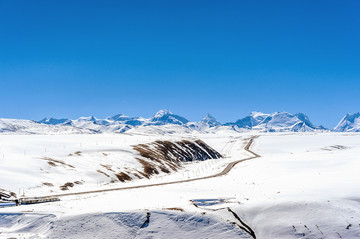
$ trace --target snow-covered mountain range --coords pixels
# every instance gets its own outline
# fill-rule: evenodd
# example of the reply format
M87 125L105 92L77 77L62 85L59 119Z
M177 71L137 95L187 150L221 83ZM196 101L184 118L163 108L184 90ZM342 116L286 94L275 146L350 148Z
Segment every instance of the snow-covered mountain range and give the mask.
M81 128L75 127L71 125L65 124L61 124L53 125L49 123L47 124L41 123L34 121L30 120L12 119L0 119L0 133L5 134L92 134L97 132L87 128Z
M242 128L264 131L292 131L296 132L300 131L302 132L320 130L327 130L321 126L316 126L312 124L307 116L301 113L295 114L294 115L286 112L277 112L270 114L266 114L259 112L252 112L250 115L242 119L237 120L235 123L228 123L224 125L236 126Z
M263 132L284 132L289 131L294 132L325 131L330 130L323 127L312 124L308 117L301 113L293 114L286 112L277 112L269 114L258 112L253 112L249 115L236 121L222 124L211 115L207 114L200 122L191 122L185 118L175 114L168 110L160 110L150 118L136 117L131 117L123 114L119 114L103 119L99 119L93 116L79 118L74 120L70 119L45 118L39 121L11 119L0 119L0 133L44 134L55 134L59 133L66 134L101 133L119 133L130 132L153 133L189 133L194 131L209 132L214 132L224 130L232 130L241 132L252 130ZM333 130L337 132L360 132L360 113L354 114L347 114Z

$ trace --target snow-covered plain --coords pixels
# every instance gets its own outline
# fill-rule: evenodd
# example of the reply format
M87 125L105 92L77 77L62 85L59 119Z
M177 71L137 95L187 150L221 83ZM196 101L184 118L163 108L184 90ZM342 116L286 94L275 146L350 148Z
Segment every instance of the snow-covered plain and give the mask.
M259 133L250 149L262 156L237 164L227 175L219 177L189 182L144 188L60 197L61 201L15 207L0 208L0 237L35 238L181 238L252 238L235 215L253 230L257 238L360 238L360 134L354 133ZM230 162L253 156L243 148L255 132L241 133L230 131L224 131L212 134L195 133L166 135L148 134L51 135L0 135L0 188L29 196L51 195L61 193L59 186L67 182L83 182L64 192L76 192L166 182L205 176L218 173ZM147 179L137 179L124 183L118 182L110 183L110 178L97 172L100 163L111 165L120 169L134 170L141 166L134 159L137 153L132 150L131 145L159 140L198 139L202 140L226 157L195 163L188 163L180 170L170 174L162 173ZM42 158L51 158L65 163L54 167ZM151 213L146 224L147 211ZM52 183L53 188L42 183ZM207 199L218 199L211 202ZM79 155L73 153L80 151Z

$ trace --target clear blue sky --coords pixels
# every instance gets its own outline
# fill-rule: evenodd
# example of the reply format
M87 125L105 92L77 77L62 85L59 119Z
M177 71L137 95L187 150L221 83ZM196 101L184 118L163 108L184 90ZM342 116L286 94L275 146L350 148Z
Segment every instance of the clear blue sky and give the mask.
M272 112L276 111L301 112L307 114L314 123L333 128L345 113L360 112L360 1L314 1L310 0L258 1L210 1L181 0L177 1L140 1L136 0L126 1L72 1L0 0L0 118L11 118L41 119L46 116L73 118L86 115L94 115L99 118L121 113L133 116L150 116L159 109L166 108L193 121L200 120L208 111L223 122L234 121L247 115L252 111Z

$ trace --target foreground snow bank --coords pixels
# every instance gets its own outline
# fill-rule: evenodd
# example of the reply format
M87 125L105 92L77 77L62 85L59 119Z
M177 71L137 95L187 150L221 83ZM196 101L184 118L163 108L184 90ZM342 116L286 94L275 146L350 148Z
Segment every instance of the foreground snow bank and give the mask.
M108 213L88 214L76 216L71 216L58 219L53 215L29 214L0 214L0 230L4 232L0 236L11 237L17 237L36 238L40 237L53 238L129 238L205 238L248 238L250 237L237 228L227 223L206 215L195 213L190 214L181 212L169 211L154 211L150 212L144 211L140 212L122 213ZM149 214L149 220L146 219Z

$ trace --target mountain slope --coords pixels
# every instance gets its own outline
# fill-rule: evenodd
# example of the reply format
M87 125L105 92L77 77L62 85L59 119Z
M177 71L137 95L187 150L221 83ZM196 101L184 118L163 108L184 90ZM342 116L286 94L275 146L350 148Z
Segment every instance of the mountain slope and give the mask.
M198 122L191 122L187 123L187 126L192 129L202 131L212 128L216 128L222 125L219 121L217 121L215 117L214 117L208 113L209 114L206 114L202 120Z
M211 127L218 126L222 124L220 122L216 120L216 118L214 117L208 113L208 114L205 115L205 116L199 123L203 125L205 124Z
M286 112L277 112L270 114L266 114L259 112L252 112L250 115L242 119L237 120L235 123L230 123L224 124L230 126L236 126L242 128L250 129L264 131L292 131L296 132L301 131L305 131L324 130L323 127L314 126L306 115L299 113L294 115Z
M141 125L145 123L145 119L144 119L140 117L130 117L123 114L119 114L111 117L109 117L106 119L112 121L116 122L119 122L128 125L137 126Z
M167 110L159 110L154 116L150 118L148 123L146 124L153 125L161 125L170 124L183 125L189 122L187 119L178 115L173 114L171 111Z
M51 125L72 125L72 121L69 119L59 119L48 117L43 119L37 122L40 123Z
M334 129L334 131L339 132L360 132L360 112L352 114L346 114Z

